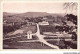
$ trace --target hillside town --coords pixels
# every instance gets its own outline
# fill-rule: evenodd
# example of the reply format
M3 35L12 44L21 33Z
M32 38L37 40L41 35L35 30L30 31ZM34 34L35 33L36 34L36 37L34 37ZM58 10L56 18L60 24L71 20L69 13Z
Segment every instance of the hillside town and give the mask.
M50 2L45 3L45 2L40 3L36 2L29 3L27 2L15 3L17 2L12 3L8 3L7 2L3 3L3 13L2 11L3 17L3 40L2 38L3 42L3 49L78 49L78 36L77 32L78 34L77 28L78 30L78 16L77 11L78 3L76 2L63 2L57 3L58 2L53 3L55 2L48 3Z
M70 21L67 21L65 16L65 21L63 22L62 18L63 18L62 16L60 20L59 21L57 17L48 16L33 18L27 18L26 16L26 18L22 20L21 18L15 18L12 16L8 16L8 18L4 18L3 21L4 19L3 23L4 29L3 27L4 31L3 29L4 34L3 32L4 36L3 39L4 43L4 47L2 48L6 49L4 48L18 48L18 46L18 45L15 44L17 43L19 43L21 46L19 46L19 48L23 48L25 47L22 47L22 42L26 48L27 46L27 44L33 44L31 43L35 44L33 43L37 44L35 45L40 44L40 46L38 48L43 46L44 50L46 47L47 49L49 48L62 49L66 49L70 48L68 49L75 48L73 49L77 48L77 45L76 45L77 43L77 36L75 36L73 37L73 34L70 33L72 32L74 33L75 31L75 35L77 34L77 32L76 34L77 30L76 26L78 25L76 25ZM16 45L15 47L12 45L14 44ZM76 47L71 46L74 45L75 45ZM31 47L33 50L34 48ZM30 47L28 48L30 49ZM36 48L38 47L34 47ZM44 47L45 45L45 48Z

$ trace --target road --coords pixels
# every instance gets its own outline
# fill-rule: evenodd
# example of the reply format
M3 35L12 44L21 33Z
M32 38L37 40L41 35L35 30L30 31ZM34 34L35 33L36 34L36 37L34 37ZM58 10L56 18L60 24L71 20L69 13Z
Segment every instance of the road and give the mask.
M59 49L59 47L55 45L53 45L49 43L44 39L44 35L41 35L40 32L39 25L37 23L37 32L35 34L39 39L39 41L53 48L58 49Z

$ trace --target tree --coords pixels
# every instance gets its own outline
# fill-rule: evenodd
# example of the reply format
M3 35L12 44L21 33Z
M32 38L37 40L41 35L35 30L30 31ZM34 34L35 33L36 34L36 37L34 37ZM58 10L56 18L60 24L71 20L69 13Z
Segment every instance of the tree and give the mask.
M42 22L42 19L40 18L35 18L34 21L35 23Z
M66 2L68 3L64 3L63 6L66 11L66 14L68 9L72 11L71 12L74 10L76 10L77 13L77 5L79 5L75 2Z
M64 15L67 17L67 21L71 21L73 24L77 25L77 16L76 16L72 14L71 14Z

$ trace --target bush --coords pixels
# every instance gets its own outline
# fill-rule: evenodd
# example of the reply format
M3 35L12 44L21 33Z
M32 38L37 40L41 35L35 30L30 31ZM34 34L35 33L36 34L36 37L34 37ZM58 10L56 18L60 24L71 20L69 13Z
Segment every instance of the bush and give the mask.
M3 33L6 34L10 32L14 31L20 28L20 25L16 25L12 26L3 26Z

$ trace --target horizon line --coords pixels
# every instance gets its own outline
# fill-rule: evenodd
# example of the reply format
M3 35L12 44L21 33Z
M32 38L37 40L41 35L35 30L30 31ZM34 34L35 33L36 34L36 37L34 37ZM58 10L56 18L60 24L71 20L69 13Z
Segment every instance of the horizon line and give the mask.
M22 12L8 12L4 11L4 12L9 13L25 13L32 12L36 12L38 11L34 11ZM52 12L40 12L43 13L47 13L54 14ZM55 12L58 14L66 14L64 13L59 13Z

